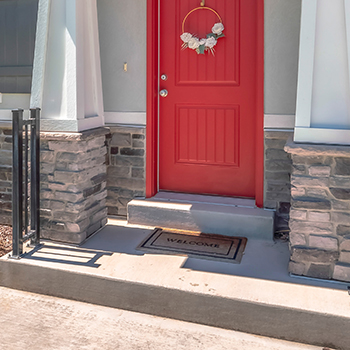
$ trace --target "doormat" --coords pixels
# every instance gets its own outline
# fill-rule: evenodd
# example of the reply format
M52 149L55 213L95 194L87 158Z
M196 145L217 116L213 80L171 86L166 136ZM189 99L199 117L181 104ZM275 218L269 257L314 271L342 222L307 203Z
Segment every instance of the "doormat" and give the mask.
M212 260L235 263L240 263L247 242L247 238L241 237L232 237L199 233L179 232L157 228L136 248L136 249L152 253L165 254L187 255L188 257L208 259Z

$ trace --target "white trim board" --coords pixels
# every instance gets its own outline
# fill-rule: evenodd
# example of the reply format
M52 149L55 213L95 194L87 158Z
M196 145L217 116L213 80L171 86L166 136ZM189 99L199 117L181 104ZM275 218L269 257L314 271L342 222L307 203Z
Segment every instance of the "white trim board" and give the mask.
M265 114L264 117L264 128L267 129L294 129L295 123L295 115L285 115L269 114Z
M299 127L295 127L294 136L294 142L299 143L313 143L324 144L326 143L331 144L350 145L350 130L346 129L333 129L317 128Z
M146 125L146 113L144 112L104 112L105 122L107 124L131 124L142 125Z

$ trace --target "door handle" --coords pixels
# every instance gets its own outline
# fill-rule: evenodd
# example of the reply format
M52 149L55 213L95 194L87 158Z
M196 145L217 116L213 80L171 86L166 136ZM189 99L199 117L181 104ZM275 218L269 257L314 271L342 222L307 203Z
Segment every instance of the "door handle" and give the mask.
M165 89L162 89L159 94L160 94L161 97L167 97L168 93L169 92Z

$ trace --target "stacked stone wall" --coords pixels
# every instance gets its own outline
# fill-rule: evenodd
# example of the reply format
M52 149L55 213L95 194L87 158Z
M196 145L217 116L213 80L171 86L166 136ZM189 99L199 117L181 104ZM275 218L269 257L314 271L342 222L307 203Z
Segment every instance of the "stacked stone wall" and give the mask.
M102 128L78 133L51 133L45 132L41 133L41 162L40 166L41 176L41 199L40 203L41 223L41 234L43 238L74 243L80 243L87 237L106 224L107 218L106 198L107 194L106 185L106 157L107 151L105 141L106 129Z
M127 216L127 203L136 197L145 197L145 127L133 127L120 125L110 127L110 133L107 137L108 153L107 186L108 195L107 197L108 215Z
M317 278L332 279L343 281L350 281L350 147L342 146L310 145L297 144L290 142L285 148L292 156L293 167L291 181L292 188L291 192L292 198L290 216L290 237L291 259L289 267L291 273Z
M285 131L265 131L264 135L265 155L264 189L264 208L276 209L275 224L275 231L278 236L287 236L289 229L288 224L291 197L290 190L291 159L289 154L285 152L284 147L288 139L292 134L292 132Z
M12 129L8 128L1 128L0 131L0 223L3 224L12 225L12 210L11 212L12 204Z

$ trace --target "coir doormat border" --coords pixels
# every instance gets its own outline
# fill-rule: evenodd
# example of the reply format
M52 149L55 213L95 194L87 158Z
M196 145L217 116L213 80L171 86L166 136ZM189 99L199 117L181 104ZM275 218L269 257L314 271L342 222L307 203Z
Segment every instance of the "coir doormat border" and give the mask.
M239 237L223 236L214 234L197 233L156 228L138 245L136 249L145 252L160 254L168 254L185 256L210 260L240 264L247 242L247 238L243 237ZM176 237L171 239L169 245L164 244L164 236L171 237ZM194 245L202 243L201 247L205 246L206 251L195 249ZM215 252L215 249L221 249L220 253ZM179 248L173 246L179 242ZM180 248L185 242L186 244L185 248ZM212 248L213 252L209 252L210 248Z

